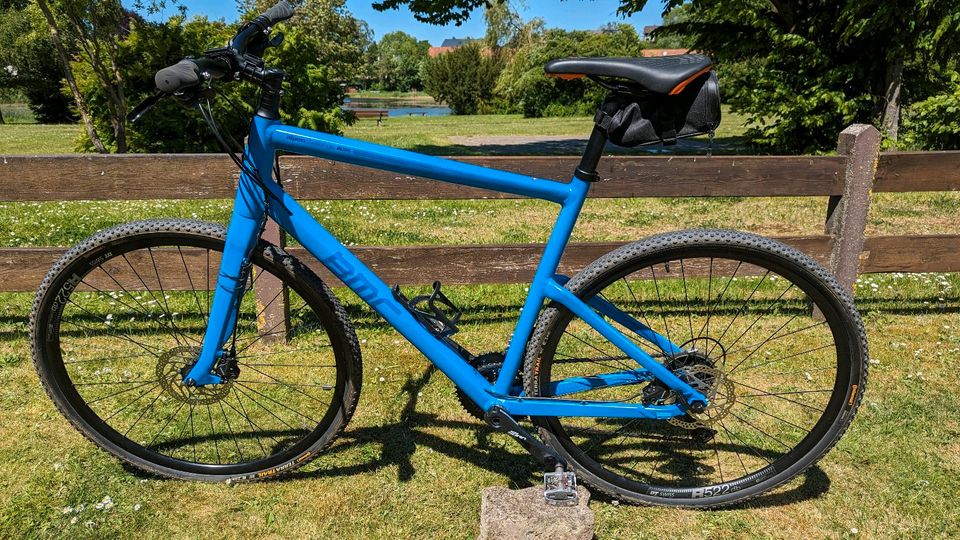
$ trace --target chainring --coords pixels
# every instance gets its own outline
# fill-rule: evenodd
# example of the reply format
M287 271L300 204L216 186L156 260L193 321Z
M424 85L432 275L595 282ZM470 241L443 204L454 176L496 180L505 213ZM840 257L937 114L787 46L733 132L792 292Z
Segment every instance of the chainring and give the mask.
M472 358L469 363L475 369L487 380L491 382L495 382L501 370L505 356L503 352L488 352ZM461 405L470 415L480 420L485 420L484 412L461 390L457 387L456 394ZM522 385L519 372L517 378L514 382L515 385Z

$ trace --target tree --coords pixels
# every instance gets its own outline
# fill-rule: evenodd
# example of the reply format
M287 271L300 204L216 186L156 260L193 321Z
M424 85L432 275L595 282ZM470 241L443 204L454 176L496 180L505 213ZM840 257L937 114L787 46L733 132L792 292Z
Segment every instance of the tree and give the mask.
M400 91L404 92L422 88L420 73L422 63L428 58L429 42L422 40L418 41L412 36L401 31L387 33L375 47L375 56L373 66L373 73L376 80L377 87L382 90Z
M62 36L61 31L61 23L54 15L47 0L37 0L38 6L47 22L51 39L61 64L65 78L72 94L78 111L86 129L86 134L97 152L106 153L107 149L100 138L85 100L79 90L73 72L71 64L71 49ZM75 3L73 7L78 7Z
M954 55L960 51L960 14L953 0L903 0L895 2L876 0L815 1L781 0L766 2L735 2L731 0L697 0L687 5L687 18L659 28L657 35L684 35L693 40L694 48L709 53L720 65L743 64L750 68L730 70L723 81L725 99L737 110L746 113L751 121L750 138L775 150L793 152L816 152L833 149L837 132L851 122L871 122L882 128L889 138L895 140L899 132L899 112L905 102L919 101L945 90ZM626 14L643 8L647 0L627 0L621 9ZM683 5L682 0L670 0L666 6L667 14Z
M277 30L286 34L280 46L268 48L264 56L265 64L282 68L287 74L284 84L285 94L281 103L281 115L286 122L307 128L339 133L349 120L341 110L344 92L341 82L348 80L362 61L363 51L369 41L369 32L365 25L351 16L340 0L310 0L301 3L294 19L278 25ZM134 105L155 92L154 75L159 69L173 64L186 56L195 56L210 48L222 46L238 29L239 24L229 24L200 17L189 20L178 14L164 23L149 22L138 17L131 17L112 56L121 71L119 88L129 104ZM137 152L219 151L218 147L199 115L183 109L175 100L165 100L135 125L125 125L126 150ZM253 84L220 82L215 87L221 95L212 100L215 114L223 129L238 138L244 137L259 91ZM80 95L92 112L92 123L96 132L103 134L106 147L118 148L113 135L114 113L107 104L111 98L92 66L82 58L71 64ZM248 18L260 13L262 6L254 6ZM92 140L87 139L86 148L95 149Z
M501 68L500 63L489 54L485 54L480 45L474 42L460 47L451 52L441 54L424 62L422 76L425 91L438 102L445 101L456 115L475 114L488 105L493 98L496 80Z
M543 66L551 59L570 56L638 56L642 45L634 27L627 24L609 25L597 31L569 31L558 29L543 30L539 23L531 30L529 38L515 50L499 78L496 89L501 98L504 112L514 113L519 112L529 117L583 115L592 114L607 92L597 84L583 79L567 80L544 77Z

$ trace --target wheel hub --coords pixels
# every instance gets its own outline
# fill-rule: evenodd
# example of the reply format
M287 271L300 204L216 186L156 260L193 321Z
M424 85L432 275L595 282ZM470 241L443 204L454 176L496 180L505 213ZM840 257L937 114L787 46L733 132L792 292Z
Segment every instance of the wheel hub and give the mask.
M216 403L226 398L231 390L233 382L232 378L223 378L223 383L199 386L188 386L183 384L183 380L199 358L200 348L191 346L181 346L168 350L159 357L156 368L156 374L159 384L167 394L177 400L190 405L203 405Z
M683 352L670 359L665 365L674 374L706 397L708 401L707 409L699 413L688 411L685 415L668 419L670 424L689 430L696 430L709 427L726 417L735 402L735 385L717 365L723 365L727 353L719 342L711 338L695 338L681 345ZM678 398L675 392L659 381L655 381L643 388L643 401L645 405L675 403Z

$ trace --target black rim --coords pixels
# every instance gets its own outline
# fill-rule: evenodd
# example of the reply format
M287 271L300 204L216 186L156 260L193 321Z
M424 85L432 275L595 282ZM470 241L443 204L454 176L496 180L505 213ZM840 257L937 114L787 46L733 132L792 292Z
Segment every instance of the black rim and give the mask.
M645 350L677 369L683 369L709 384L713 375L719 403L727 392L735 397L726 413L718 409L681 428L661 421L548 418L540 419L574 461L597 477L621 489L653 497L685 499L728 495L764 482L798 463L828 436L847 403L851 374L850 354L853 335L832 300L796 264L742 247L672 248L635 262L628 268L615 267L597 279L597 285L584 293L583 297L601 296L675 342L707 352L699 355L669 355L642 341ZM630 362L600 338L595 343L570 325L584 324L564 309L544 347L539 387L573 374L570 366L588 366L596 373L632 369ZM589 399L654 399L664 394L648 389L654 397L642 395L646 383L613 389L602 397L586 393L566 397ZM809 362L811 358L833 357L833 364L804 365L794 373L783 368L792 362ZM774 374L765 381L777 391L741 374L762 368ZM833 342L790 350L790 344L808 342L812 331ZM784 438L767 427L776 424L787 427L793 438ZM824 319L815 319L810 308L813 303L823 311ZM791 375L790 388L774 371ZM743 294L739 303L729 297L733 289ZM759 309L746 306L764 299ZM767 352L777 340L775 355ZM814 409L819 413L814 422L810 417ZM818 396L816 406L806 400ZM635 447L631 456L623 446ZM610 294L620 284L620 295ZM581 354L566 354L564 350L576 350Z
M341 409L348 376L342 354L346 343L331 312L308 286L290 277L282 266L256 252L234 338L239 375L226 384L189 389L177 383L194 358L203 336L223 242L215 239L168 233L121 239L95 249L62 271L46 310L53 324L40 325L50 371L62 395L80 418L110 444L145 461L176 470L207 475L240 475L267 470L296 459L327 435ZM280 278L287 287L290 303L289 343L277 338L286 330L281 321L275 323L258 333L257 321L272 304L283 299L283 288L256 301L257 281L266 274Z

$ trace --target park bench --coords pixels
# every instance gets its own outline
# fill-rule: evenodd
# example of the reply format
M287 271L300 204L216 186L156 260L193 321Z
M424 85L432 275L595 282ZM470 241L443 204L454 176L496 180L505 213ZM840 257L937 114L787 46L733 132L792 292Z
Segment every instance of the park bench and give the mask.
M389 111L385 109L369 109L349 108L345 110L353 111L357 119L371 119L375 118L379 127L383 120L388 117Z

